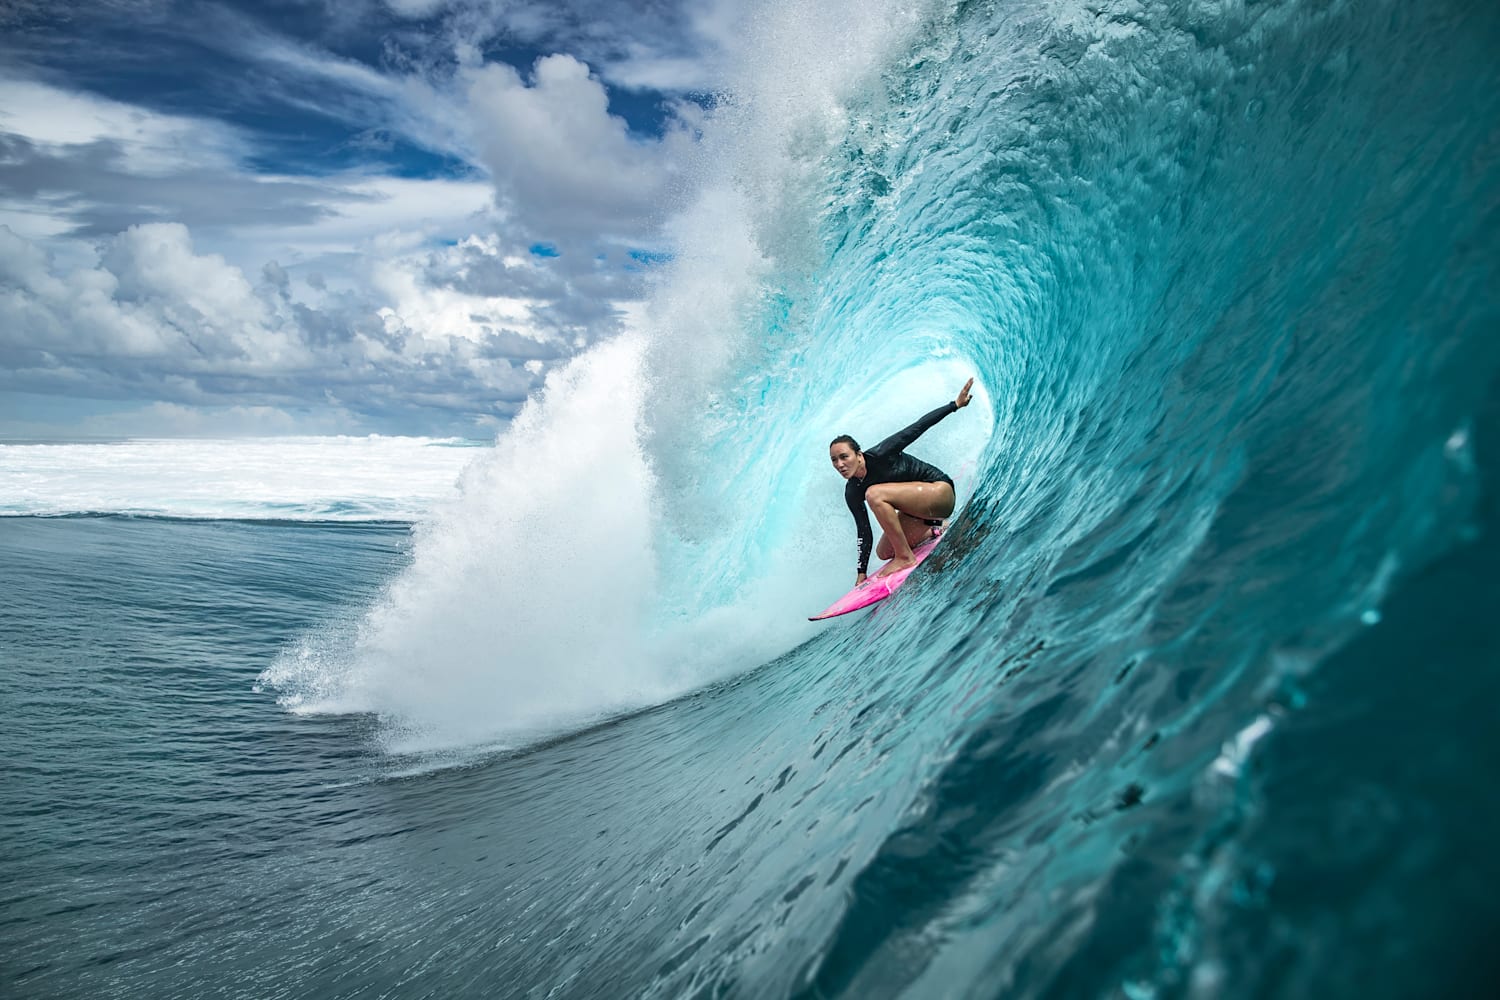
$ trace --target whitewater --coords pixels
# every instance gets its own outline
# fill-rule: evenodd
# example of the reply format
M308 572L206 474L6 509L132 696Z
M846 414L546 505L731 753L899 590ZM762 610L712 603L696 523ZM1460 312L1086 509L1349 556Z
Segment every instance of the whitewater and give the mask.
M770 4L745 15L742 66L703 127L695 198L672 217L674 254L636 328L559 368L493 445L420 439L0 445L4 759L0 982L34 996L1111 996L1143 997L1484 995L1494 986L1495 853L1497 479L1500 439L1500 20L1491 5L1333 2ZM853 529L826 448L842 432L871 444L947 400L973 375L978 397L911 448L958 480L959 508L940 547L898 595L869 613L815 626L804 620L853 582Z

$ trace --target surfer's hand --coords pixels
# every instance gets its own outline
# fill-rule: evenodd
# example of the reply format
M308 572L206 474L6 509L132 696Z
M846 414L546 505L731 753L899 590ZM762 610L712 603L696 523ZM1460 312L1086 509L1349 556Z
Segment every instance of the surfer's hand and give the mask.
M857 587L863 584L866 580L866 573L857 573L855 586Z
M971 377L964 385L954 402L956 406L961 409L967 405L971 401L970 392L974 379Z

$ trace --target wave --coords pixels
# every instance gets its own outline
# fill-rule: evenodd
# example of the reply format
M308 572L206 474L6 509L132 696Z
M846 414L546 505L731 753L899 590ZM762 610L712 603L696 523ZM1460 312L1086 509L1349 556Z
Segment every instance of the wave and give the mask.
M1500 93L1494 10L1480 4L1146 4L777 5L752 17L737 88L704 129L702 198L676 220L679 248L642 329L562 369L464 479L460 499L417 526L411 565L366 612L292 650L265 676L294 709L373 712L395 751L514 745L676 697L668 707L598 731L535 786L557 792L559 815L592 815L597 773L630 774L609 810L613 839L540 855L536 896L509 897L541 941L575 928L566 899L636 899L643 857L658 858L650 914L610 927L608 957L524 955L536 983L602 969L624 993L799 995L1189 995L1357 992L1363 972L1342 978L1346 922L1276 908L1277 864L1309 844L1272 842L1328 797L1289 765L1267 779L1254 766L1296 721L1331 662L1323 705L1358 706L1412 665L1369 654L1392 594L1496 524L1481 499L1483 407L1500 371ZM946 399L972 373L985 396L912 449L961 476L961 508L939 549L896 598L865 616L818 628L802 619L849 583L851 528L825 447L839 432L874 441ZM1371 740L1318 748L1330 774L1367 772ZM1445 711L1411 698L1400 727L1444 745ZM1391 935L1409 933L1399 892L1381 909L1352 890L1343 897ZM1483 651L1448 657L1453 679L1484 674Z
M560 371L474 470L457 505L420 526L413 565L358 627L354 647L297 653L363 694L360 704L446 744L574 723L670 696L788 650L815 634L796 622L846 582L849 525L822 451L836 432L874 439L950 396L973 373L986 396L922 443L919 454L974 474L948 547L963 554L946 589L959 607L998 587L1100 636L1146 648L1183 639L1177 588L1256 629L1343 635L1401 570L1451 542L1464 505L1462 431L1495 351L1463 332L1492 270L1483 220L1494 213L1485 131L1452 121L1453 142L1401 152L1399 123L1435 107L1492 106L1478 85L1418 73L1399 26L1376 37L1339 12L1281 3L1229 11L1149 4L1127 19L1073 4L858 15L851 43L829 58L825 14L794 5L759 22L770 63L746 70L703 141L704 196L675 223L681 250L653 302L647 328ZM1249 601L1230 592L1246 576L1295 584ZM1384 59L1414 68L1401 84L1370 68ZM1418 239L1394 237L1402 221L1421 217Z

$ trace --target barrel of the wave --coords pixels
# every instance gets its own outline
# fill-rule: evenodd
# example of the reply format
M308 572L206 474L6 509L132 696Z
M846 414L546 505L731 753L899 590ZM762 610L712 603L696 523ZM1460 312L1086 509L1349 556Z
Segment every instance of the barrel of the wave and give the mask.
M886 575L878 573L852 589L820 613L809 617L809 621L818 621L851 613L871 606L884 600L896 591L935 548L941 536L941 531L935 529L931 538L912 549L916 562L912 565Z

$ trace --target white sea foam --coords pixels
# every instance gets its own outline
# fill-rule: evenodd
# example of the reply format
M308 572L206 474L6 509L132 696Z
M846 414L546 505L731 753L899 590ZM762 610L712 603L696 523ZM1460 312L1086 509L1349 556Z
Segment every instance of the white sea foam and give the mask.
M106 443L0 444L0 515L57 515L96 513L192 518L361 521L376 520L416 520L438 503L457 494L456 482L463 468L481 451L455 439L368 436L364 437L298 437L219 440L136 440Z

